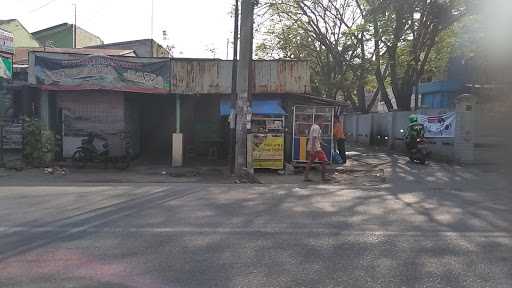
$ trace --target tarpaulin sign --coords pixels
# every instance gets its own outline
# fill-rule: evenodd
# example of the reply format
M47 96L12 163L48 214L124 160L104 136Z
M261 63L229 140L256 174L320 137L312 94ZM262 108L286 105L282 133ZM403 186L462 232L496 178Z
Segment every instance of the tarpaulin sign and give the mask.
M0 78L11 79L12 79L13 71L13 63L11 58L0 56Z
M418 119L420 123L424 124L425 128L425 137L432 138L436 138L440 137L442 138L455 137L456 113L452 112L446 114L435 116L418 115Z
M254 134L253 153L253 164L254 168L282 169L284 164L284 138L282 134L270 135L272 134Z
M151 93L169 93L170 85L170 59L152 58L120 57L93 55L84 55L53 53L39 54L36 53L33 58L33 74L30 78L33 83L40 86L44 90L92 90L97 89L134 92Z

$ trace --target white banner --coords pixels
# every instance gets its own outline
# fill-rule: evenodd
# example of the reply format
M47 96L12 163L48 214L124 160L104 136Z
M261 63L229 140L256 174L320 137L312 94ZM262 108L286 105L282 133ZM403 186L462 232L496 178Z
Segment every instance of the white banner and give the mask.
M452 112L442 115L434 116L418 115L418 119L420 123L424 124L425 128L425 137L430 138L436 138L443 137L441 138L455 137L456 113Z

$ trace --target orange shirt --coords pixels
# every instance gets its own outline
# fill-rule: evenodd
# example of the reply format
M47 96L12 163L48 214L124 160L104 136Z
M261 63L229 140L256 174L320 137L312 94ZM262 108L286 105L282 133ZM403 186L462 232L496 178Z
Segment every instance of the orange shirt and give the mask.
M341 139L345 139L345 135L343 127L343 124L340 122L336 122L334 128L334 136L336 140Z

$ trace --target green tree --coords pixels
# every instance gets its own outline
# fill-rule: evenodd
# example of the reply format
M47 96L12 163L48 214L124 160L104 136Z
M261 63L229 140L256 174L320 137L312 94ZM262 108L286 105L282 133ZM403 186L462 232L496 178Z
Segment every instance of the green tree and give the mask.
M313 88L325 97L336 97L340 94L360 111L364 112L376 102L379 95L389 109L409 110L411 106L411 96L414 88L424 77L441 73L445 67L454 43L455 34L451 28L465 13L465 1L460 0L268 0L263 5L270 17L265 26L263 41L257 47L257 55L266 58L284 57L298 59L311 59L313 68ZM370 103L365 103L365 92L371 88L375 91ZM393 92L398 107L394 107L388 92L389 86Z
M365 40L361 11L352 0L305 0L299 1L269 0L263 3L270 18L263 33L263 42L257 45L256 55L263 58L278 58L307 59L311 61L313 73L312 77L313 91L325 97L336 98L340 95L355 107L364 109L364 83L368 81L367 72L370 63Z
M450 43L449 39L440 39L444 36L451 37L455 35L446 32L465 15L465 2L458 0L372 0L367 1L373 25L375 47L384 47L378 51L376 59L378 70L382 69L384 60L388 66L390 83L399 110L411 110L411 97L413 90L424 76L430 63L436 62L431 59L435 47L443 47L438 43ZM381 87L385 85L383 77L378 77ZM443 66L441 64L430 65L430 68ZM447 56L442 59L447 61ZM375 74L381 74L377 70Z

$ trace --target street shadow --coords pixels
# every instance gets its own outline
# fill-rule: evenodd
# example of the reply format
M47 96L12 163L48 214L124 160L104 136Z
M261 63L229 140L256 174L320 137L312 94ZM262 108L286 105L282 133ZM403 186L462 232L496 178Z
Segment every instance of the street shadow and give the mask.
M184 188L177 190L171 190L168 188L161 188L156 191L112 204L89 210L67 217L46 222L40 221L29 221L18 226L27 228L26 237L20 239L18 233L2 236L0 250L0 263L18 255L30 252L52 244L60 242L73 241L85 236L90 229L107 225L116 219L139 213L143 210L162 205L167 202L173 201L196 193L200 190L194 189ZM33 231L38 231L36 227L43 227L42 232L30 232ZM44 227L48 227L48 231L44 231Z

